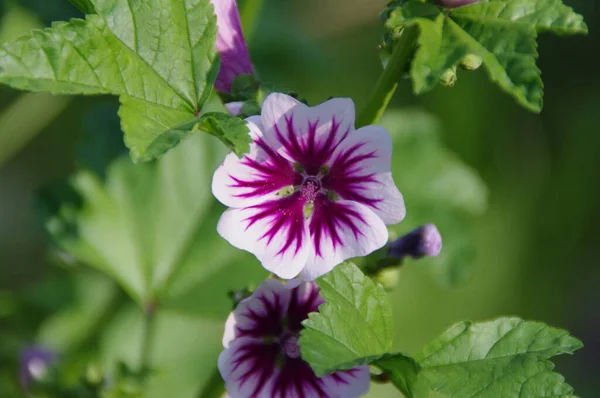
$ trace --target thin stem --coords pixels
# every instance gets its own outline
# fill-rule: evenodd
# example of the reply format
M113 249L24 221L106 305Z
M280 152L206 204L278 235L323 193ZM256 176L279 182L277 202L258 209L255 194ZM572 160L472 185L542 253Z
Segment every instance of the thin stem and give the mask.
M356 121L356 128L377 123L387 107L398 86L398 81L412 55L414 45L418 35L418 27L406 27L395 46L388 64L380 76L372 93L369 101L359 114Z
M150 367L150 362L155 330L155 324L156 302L150 301L145 304L144 313L144 320L142 332L142 336L140 350L140 356L139 371L142 373L146 372Z
M199 398L218 398L222 396L225 392L225 387L223 379L218 369L219 368L215 368L209 379L207 381L204 387L197 396Z

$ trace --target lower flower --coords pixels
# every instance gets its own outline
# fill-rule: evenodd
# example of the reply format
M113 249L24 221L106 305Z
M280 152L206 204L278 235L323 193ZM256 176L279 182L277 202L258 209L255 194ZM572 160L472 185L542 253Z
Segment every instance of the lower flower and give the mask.
M224 350L219 357L218 365L230 398L352 398L362 396L368 391L370 383L370 374L368 366L362 366L320 377L315 375L308 363L302 360L298 343L299 334L302 328L301 322L307 318L309 313L317 311L319 305L324 302L315 283L307 282L296 284L289 282L285 285L275 279L268 279L248 298L242 301L227 320L223 340Z

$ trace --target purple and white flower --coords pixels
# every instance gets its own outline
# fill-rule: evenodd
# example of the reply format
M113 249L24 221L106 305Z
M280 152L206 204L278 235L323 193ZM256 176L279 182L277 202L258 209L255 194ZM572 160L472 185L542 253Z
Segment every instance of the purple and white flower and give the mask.
M221 65L215 85L217 91L225 93L230 93L232 84L234 80L238 75L247 74L254 74L254 72L242 30L237 5L235 0L210 0L214 7L217 20L217 26L218 30L216 42L216 49L220 53Z
M307 319L309 313L317 311L319 305L324 302L315 283L311 282L294 283L294 288L289 281L286 285L275 279L268 279L248 298L242 301L227 320L223 339L224 351L219 355L218 366L230 398L354 398L366 394L370 385L370 374L368 365L358 367L345 371L341 371L318 378L309 365L301 358L298 343L299 332L302 328L301 322Z
M306 280L312 280L328 272L336 265L349 258L366 255L386 244L388 237L386 225L400 222L405 216L404 200L394 183L390 172L392 144L390 134L380 126L368 126L354 130L354 105L351 99L335 98L314 107L309 107L285 94L273 93L266 98L260 115L245 119L254 141L248 154L241 159L231 153L213 175L212 190L217 199L230 208L222 216L218 224L218 232L234 246L254 253L266 269L285 279L293 278L299 275Z

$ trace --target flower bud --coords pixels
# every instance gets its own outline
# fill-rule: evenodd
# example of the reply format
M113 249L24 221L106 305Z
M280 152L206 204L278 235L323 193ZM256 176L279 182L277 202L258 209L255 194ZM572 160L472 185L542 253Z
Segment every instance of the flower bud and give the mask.
M395 240L389 245L388 254L389 257L401 259L408 256L417 259L426 256L436 256L440 253L442 246L442 240L439 232L434 224L426 224Z
M442 75L440 79L441 84L447 87L453 87L457 80L457 70L456 66L452 66L454 67L448 69L442 73Z
M452 8L457 8L463 6L470 5L480 0L434 0L435 3L445 8L451 9Z
M221 63L219 73L215 85L216 90L223 93L230 93L233 82L238 75L253 75L254 71L250 59L246 43L243 36L238 8L235 0L211 0L217 19L217 24L218 30L216 44L216 49L220 53Z
M461 60L460 65L463 69L472 71L477 69L482 65L483 61L482 57L479 56L474 54L468 54Z
M31 346L23 349L20 355L20 366L19 373L21 385L24 389L28 389L34 382L40 382L45 380L48 378L50 368L56 363L57 359L55 352L42 347Z
M373 280L380 284L387 290L391 290L395 289L398 285L400 278L400 267L391 267L389 268L384 268L380 270L373 276Z

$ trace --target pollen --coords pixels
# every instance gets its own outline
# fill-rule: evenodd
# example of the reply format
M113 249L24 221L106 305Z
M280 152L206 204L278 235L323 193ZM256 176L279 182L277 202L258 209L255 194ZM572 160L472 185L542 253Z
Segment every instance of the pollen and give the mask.
M313 202L317 197L317 196L321 190L321 183L319 179L315 177L306 177L301 186L300 192L303 198L308 202Z

